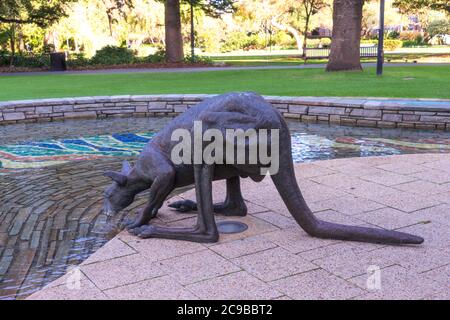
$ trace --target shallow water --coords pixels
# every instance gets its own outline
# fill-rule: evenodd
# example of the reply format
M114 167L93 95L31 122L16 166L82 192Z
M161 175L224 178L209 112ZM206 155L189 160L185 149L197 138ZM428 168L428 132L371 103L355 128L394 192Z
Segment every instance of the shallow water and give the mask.
M145 144L169 119L133 119L93 120L59 123L19 125L0 127L0 299L12 299L23 298L64 274L69 266L77 265L88 257L118 232L117 224L123 217L145 204L145 195L139 197L131 207L115 217L108 217L101 213L103 189L110 183L102 174L105 170L118 169L123 159L135 157ZM450 134L445 132L427 132L385 129L367 129L289 122L292 135L292 149L295 162L306 162L327 159L420 153L450 153Z

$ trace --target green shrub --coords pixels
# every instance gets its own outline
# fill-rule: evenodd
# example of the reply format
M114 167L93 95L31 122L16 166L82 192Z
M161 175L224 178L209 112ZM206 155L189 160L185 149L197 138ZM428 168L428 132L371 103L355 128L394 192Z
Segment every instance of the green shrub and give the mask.
M402 47L403 46L403 42L401 40L387 39L385 40L384 41L384 49L388 51L393 51Z
M210 57L206 56L195 55L193 59L191 55L186 55L184 59L184 62L187 63L198 63L209 64L213 64L214 62Z
M108 65L125 64L129 64L133 63L135 57L133 51L123 47L111 46L107 46L97 51L95 55L91 58L91 63L95 65Z
M370 39L363 39L365 40L361 40L361 44L364 45L373 45L378 44L378 40Z
M385 39L384 42L384 49L388 51L392 51L399 48L403 47L403 41L399 40L389 39ZM361 44L364 45L376 45L378 44L378 40L361 40Z
M419 43L423 42L423 37L421 33L417 31L405 31L400 33L399 39L405 41L416 41Z
M5 50L1 50L0 48L0 66L9 65L9 56L8 51Z
M296 47L296 43L295 38L294 38L289 34L283 31L279 31L275 33L275 34L272 38L272 44L278 45L279 46L283 48L287 48Z
M161 63L166 61L166 53L164 48L159 48L155 53L145 57L145 63Z
M429 23L427 29L428 35L432 38L437 35L446 34L450 34L450 21L446 19L441 19L443 20L435 20Z
M35 68L41 68L50 66L50 56L46 54L39 54L21 53L17 53L14 57L13 62L14 67ZM0 66L9 66L10 64L11 55L9 51L4 50L0 52Z
M83 53L77 53L69 56L69 60L68 58L67 63L68 68L76 68L89 66L91 63L90 59L86 58Z
M394 40L399 39L400 35L401 34L397 31L390 31L387 36L388 39L390 39Z
M224 43L222 44L221 49L222 52L226 52L238 50L245 50L264 49L267 45L265 37L259 34L255 33L248 33L237 31L239 32L233 32L228 35Z

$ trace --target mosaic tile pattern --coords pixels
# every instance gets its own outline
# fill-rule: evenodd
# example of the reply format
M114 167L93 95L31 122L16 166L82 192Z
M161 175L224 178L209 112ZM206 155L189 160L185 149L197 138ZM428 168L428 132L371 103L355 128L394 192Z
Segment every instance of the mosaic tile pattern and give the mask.
M65 163L69 161L92 160L108 157L137 156L146 143L155 135L154 131L146 133L117 133L109 135L99 135L67 139L56 139L37 141L32 141L16 144L0 145L0 173L5 173L16 170L45 167ZM353 157L361 157L404 154L405 153L437 153L450 152L450 138L418 139L403 139L342 136L336 136L332 137L293 131L292 136L292 146L294 161L298 163L316 160Z

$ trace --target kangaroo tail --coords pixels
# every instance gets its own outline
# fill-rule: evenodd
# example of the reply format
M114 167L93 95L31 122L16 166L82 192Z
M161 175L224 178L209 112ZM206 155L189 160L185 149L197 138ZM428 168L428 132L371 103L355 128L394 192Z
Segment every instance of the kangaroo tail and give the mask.
M280 148L280 171L271 177L277 189L289 211L297 222L309 235L321 238L356 241L373 243L394 244L419 244L423 243L424 239L417 236L405 233L375 228L371 228L355 226L350 226L323 221L316 218L307 205L298 186L295 175L290 148ZM286 138L290 144L290 137L281 137L281 139Z

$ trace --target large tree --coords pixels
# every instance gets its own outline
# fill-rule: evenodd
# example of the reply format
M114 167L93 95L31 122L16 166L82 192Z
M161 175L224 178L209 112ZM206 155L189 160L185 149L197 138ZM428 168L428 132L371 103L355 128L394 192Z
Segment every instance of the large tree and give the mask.
M165 40L166 58L168 62L181 62L184 58L183 43L181 26L180 7L180 0L165 0Z
M333 29L331 49L329 60L326 70L329 71L339 71L362 70L360 59L360 46L361 34L362 16L364 0L334 0L333 9Z
M168 62L180 62L184 59L183 44L181 25L180 4L183 3L192 4L194 7L202 9L207 14L213 16L219 16L225 12L230 12L233 8L234 0L165 0L165 28L166 58Z

